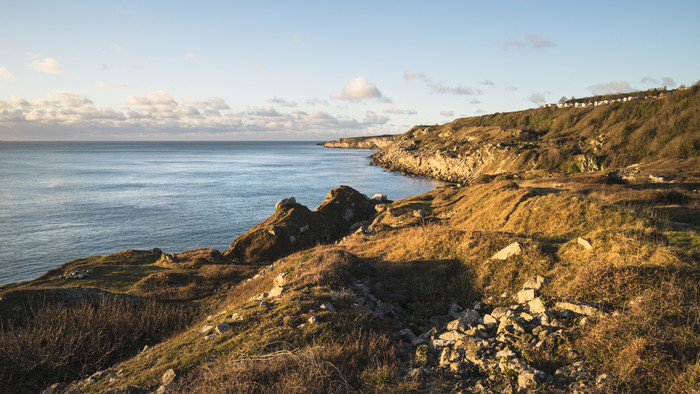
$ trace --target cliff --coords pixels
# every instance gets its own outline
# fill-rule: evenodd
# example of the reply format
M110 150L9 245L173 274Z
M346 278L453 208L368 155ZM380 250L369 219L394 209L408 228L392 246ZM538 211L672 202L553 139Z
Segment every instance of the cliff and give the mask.
M660 98L612 103L598 106L567 108L550 107L507 113L500 113L456 120L447 124L432 126L417 126L393 139L371 156L374 164L393 170L455 182L467 183L481 176L516 175L521 176L572 173L620 168L639 163L647 163L661 159L684 159L696 157L700 149L700 85L687 89L668 92ZM352 147L353 143L346 138L343 145Z
M342 138L337 140L321 143L324 147L333 148L345 148L360 149L377 150L385 147L392 143L397 136L395 135L382 135L380 136L346 138Z

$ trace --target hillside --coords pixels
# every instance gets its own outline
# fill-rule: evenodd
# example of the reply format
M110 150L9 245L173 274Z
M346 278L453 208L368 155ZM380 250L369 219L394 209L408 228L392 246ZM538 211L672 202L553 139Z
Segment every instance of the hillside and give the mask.
M700 148L700 86L696 85L688 89L667 92L659 98L618 102L597 106L565 108L550 107L507 113L499 113L456 120L447 124L432 126L417 126L405 133L395 137L392 143L380 148L372 157L373 163L392 170L462 183L470 182L482 175L517 175L524 177L623 168L636 163L647 163L661 159L681 160L698 156ZM351 145L347 138L344 145ZM578 99L583 103L589 99Z
M394 202L381 194L370 198L344 185L332 190L315 210L283 198L269 218L232 240L229 250L198 249L170 255L157 249L128 251L74 260L29 282L0 286L0 392L189 393L231 392L310 393L343 392L664 392L691 393L700 391L700 158L688 146L698 146L698 91L696 87L657 99L588 108L547 108L457 120L442 126L419 126L393 140L376 154L400 163L412 156L426 175L467 181ZM433 163L455 153L454 160L478 155L464 171L447 161L444 173ZM627 113L644 109L650 114L645 122ZM595 171L591 157L605 170ZM578 171L567 171L572 163L579 163Z

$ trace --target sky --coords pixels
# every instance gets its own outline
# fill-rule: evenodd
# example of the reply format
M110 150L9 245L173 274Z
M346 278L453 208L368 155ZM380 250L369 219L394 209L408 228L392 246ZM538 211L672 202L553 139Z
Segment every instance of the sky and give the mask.
M3 2L0 14L0 140L325 140L351 136L403 133L417 124L443 124L460 117L526 109L557 101L563 96L578 97L693 84L700 79L700 1L608 1L483 0L461 1L142 1L26 1Z

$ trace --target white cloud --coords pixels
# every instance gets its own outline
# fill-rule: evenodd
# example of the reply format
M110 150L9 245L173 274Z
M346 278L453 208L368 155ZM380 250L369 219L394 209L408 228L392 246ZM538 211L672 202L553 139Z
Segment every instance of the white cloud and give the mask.
M533 93L528 99L535 104L542 104L546 102L545 96L543 94L539 93Z
M510 91L514 92L518 90L516 87L513 86L509 86L505 88L505 91Z
M391 108L384 111L386 113L400 115L398 114L407 115L415 115L417 112L414 110L402 110L396 107Z
M261 64L254 64L253 67L254 69L265 72L267 71L267 67Z
M440 114L441 116L448 117L454 117L454 111L441 111Z
M406 70L404 73L404 78L407 80L415 79L416 78L420 79L424 79L425 77L424 73L418 72L419 73L414 73L409 70Z
M506 49L511 48L521 48L525 46L525 43L522 41L518 39L512 39L505 42L504 46Z
M4 67L0 67L0 80L7 79L15 79L15 76L11 73L10 73L8 69Z
M480 84L488 86L495 86L495 83L493 81L489 80L484 80L480 81Z
M92 104L92 101L83 96L77 94L69 91L61 90L63 91L53 91L48 93L48 98L53 102L57 104L61 104L69 106L74 107L80 106L88 104Z
M659 83L659 81L649 76L645 77L640 81L640 83L645 84L649 84L658 85Z
M268 98L268 103L279 105L287 107L297 107L298 105L296 102L292 101L288 101L278 97L276 96L269 99Z
M58 74L63 73L63 71L59 63L55 59L48 57L40 60L36 59L26 66L28 67L42 72Z
M176 104L173 98L169 94L164 91L159 91L155 92L147 93L146 97L138 97L134 95L128 96L126 100L127 104L132 105L143 106L164 105L168 105L168 106Z
M427 85L433 92L443 94L468 95L479 95L484 92L480 89L475 89L468 87L461 86L453 87L448 86L441 82L436 83L429 80L425 80Z
M348 82L342 91L333 91L330 96L331 99L342 100L352 102L359 102L363 100L376 98L379 99L383 97L382 95L376 86L370 83L366 77L360 76Z
M188 53L184 55L184 59L195 60L199 58L199 56L193 53Z
M605 84L598 84L587 87L594 95L611 94L620 93L625 93L630 92L634 90L627 82L623 81L612 81Z

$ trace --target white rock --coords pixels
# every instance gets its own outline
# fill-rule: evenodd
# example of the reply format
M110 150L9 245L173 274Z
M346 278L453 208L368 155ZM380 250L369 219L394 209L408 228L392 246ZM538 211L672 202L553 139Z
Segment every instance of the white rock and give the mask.
M538 314L542 313L547 310L541 298L538 297L533 299L528 302L528 306L530 310L530 312L534 314Z
M206 326L202 326L202 328L198 331L203 334L209 331L214 328L213 326L209 325L204 325Z
M586 250L590 250L594 248L593 247L590 242L590 240L580 237L578 237L577 241L579 245L583 246Z
M557 301L556 306L559 309L571 311L582 315L591 316L595 316L601 313L601 312L598 308L582 303L558 302Z
M456 331L447 331L439 336L440 339L447 341L452 341L456 342L464 337L464 335Z
M379 202L383 202L387 201L387 195L385 194L374 194L371 199Z
M277 286L281 286L285 285L285 278L287 274L285 272L281 272L274 280L274 284Z
M287 198L279 200L275 207L276 210L282 208L296 204L296 201L294 197L290 197L288 198Z
M176 378L177 377L175 372L173 369L169 369L162 375L161 379L161 383L166 386L172 384Z
M460 318L461 321L465 324L470 325L475 323L479 321L480 315L478 311L471 309L467 309Z
M333 304L329 303L325 303L321 305L320 308L326 310L333 312L337 311L336 310Z
M522 251L522 247L518 242L514 242L498 252L491 257L492 260L505 260L511 256L515 255L519 255Z
M535 297L535 290L533 289L523 289L514 296L514 299L520 304L522 304L534 299Z
M233 313L230 318L231 318L232 321L239 322L244 320L242 316L241 316L237 313Z
M491 315L490 314L486 314L483 318L483 323L486 325L491 325L498 324L499 322L498 320Z
M318 323L318 318L314 315L315 316L311 316L308 320L309 325L310 324L314 324Z
M523 289L531 289L540 290L546 281L546 278L540 275L538 275L533 278L532 278L525 282L524 286L523 284Z
M270 298L275 297L279 297L282 293L284 289L284 287L280 286L275 286L275 287L271 289L268 293L267 297Z

